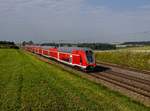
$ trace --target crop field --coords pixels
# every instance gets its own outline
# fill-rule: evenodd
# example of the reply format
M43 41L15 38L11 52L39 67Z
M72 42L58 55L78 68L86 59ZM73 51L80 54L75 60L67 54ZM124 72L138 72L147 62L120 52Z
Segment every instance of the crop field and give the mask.
M108 63L112 63L124 66L136 68L142 70L150 70L150 50L147 49L147 50L140 48L142 49L137 50L139 49L125 49L113 51L106 51L100 52L96 52L96 57L97 61L108 62Z
M137 47L125 48L125 50L150 50L150 46L144 46L140 47Z
M33 56L28 54L21 50L9 49L0 49L0 110L3 111L14 110L21 111L75 111L79 110L86 111L149 111L149 108L139 103L135 102L128 98L116 92L114 92L101 85L92 82L86 79L81 78L81 77L71 73L65 71L57 67L40 61Z

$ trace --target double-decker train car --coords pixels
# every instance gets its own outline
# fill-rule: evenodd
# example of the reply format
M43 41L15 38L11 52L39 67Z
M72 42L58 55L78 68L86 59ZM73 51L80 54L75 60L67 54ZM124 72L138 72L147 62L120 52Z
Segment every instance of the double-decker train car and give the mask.
M58 48L46 46L40 46L28 45L24 47L26 48L25 49L31 52L44 56L48 58L52 58L58 61L71 66L74 67L79 68L83 70L88 71L94 70L94 69L96 65L96 63L94 55L92 50L88 48L71 47L60 47Z
M78 67L84 70L92 70L94 69L96 65L94 56L92 50L87 48L70 47L61 47L59 48L58 49L59 57L59 61L63 62L64 63L68 64L74 67Z

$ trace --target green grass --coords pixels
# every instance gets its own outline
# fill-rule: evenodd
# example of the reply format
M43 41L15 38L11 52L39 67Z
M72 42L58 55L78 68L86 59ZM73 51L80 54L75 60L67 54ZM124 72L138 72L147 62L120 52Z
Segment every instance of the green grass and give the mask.
M150 70L150 52L133 52L129 50L122 50L117 51L112 51L108 52L110 51L104 52L96 52L96 57L97 61L107 62L116 64L120 65L125 66L136 68L142 70Z
M95 84L86 79L80 78L80 77L60 69L57 67L40 61L34 57L20 50L8 49L0 49L0 110L3 111L19 110L31 111L29 110L36 111L80 111L78 110L87 111L149 111L149 108L145 106L133 101L128 98L110 90L100 85Z

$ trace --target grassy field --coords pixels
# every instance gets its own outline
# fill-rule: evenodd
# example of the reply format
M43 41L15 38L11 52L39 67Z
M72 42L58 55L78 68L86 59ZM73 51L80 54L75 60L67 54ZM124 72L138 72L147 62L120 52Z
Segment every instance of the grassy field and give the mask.
M149 111L149 108L142 105L138 103L133 101L130 99L115 92L113 92L106 88L100 85L95 84L87 80L73 74L67 72L56 67L40 61L34 57L20 50L10 49L0 49L0 110L3 111L21 110L26 111L40 111L38 110L45 111L75 111L79 110L86 111Z
M96 57L97 61L107 62L116 64L120 65L125 66L136 68L142 70L150 70L150 52L143 51L144 49L141 51L142 47L140 50L134 49L135 50L131 49L125 49L113 51L108 51L104 52L106 51L100 52L96 52Z
M150 50L150 46L140 46L142 47L137 47L125 48L125 50Z

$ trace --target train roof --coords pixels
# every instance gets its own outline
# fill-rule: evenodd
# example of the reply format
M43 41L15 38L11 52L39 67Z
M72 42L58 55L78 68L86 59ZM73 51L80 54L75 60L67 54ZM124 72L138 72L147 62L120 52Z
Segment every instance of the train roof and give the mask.
M89 48L85 48L75 47L59 47L58 50L60 52L66 52L70 53L74 50L81 50L86 51L91 50L93 50Z
M26 47L30 47L39 48L47 49L54 48L54 46L46 46L34 45L26 45Z
M41 48L46 49L54 48L54 46L40 46Z
M41 47L38 45L25 45L25 47Z

